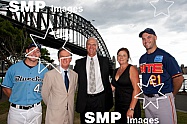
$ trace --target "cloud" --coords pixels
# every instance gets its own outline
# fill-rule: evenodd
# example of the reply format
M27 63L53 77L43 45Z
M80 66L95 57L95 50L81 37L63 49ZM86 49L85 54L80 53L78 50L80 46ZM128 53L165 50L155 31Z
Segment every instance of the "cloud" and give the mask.
M87 18L89 20L93 20L91 19L97 20L93 23L97 26L104 28L118 24L129 24L141 22L141 20L148 19L150 18L146 16L147 14L152 12L153 11L148 9L150 8L149 2L140 2L136 0L130 1L119 0L117 1L104 1L96 3L95 4L95 5L88 7L87 5L86 8L83 4L84 10L84 12L79 14L83 15L82 16ZM148 8L147 10L145 9Z

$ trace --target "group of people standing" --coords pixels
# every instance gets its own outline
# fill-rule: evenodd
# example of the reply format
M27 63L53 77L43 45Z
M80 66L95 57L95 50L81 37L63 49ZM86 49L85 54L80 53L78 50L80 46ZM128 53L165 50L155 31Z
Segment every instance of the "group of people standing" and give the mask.
M41 45L32 43L27 47L26 52L29 56L24 60L13 65L9 68L3 81L2 85L4 93L9 97L10 107L7 122L10 124L41 124L42 116L41 101L42 99L47 106L45 122L47 124L74 124L74 98L76 89L78 89L76 102L76 110L80 115L80 120L81 124L86 124L85 114L88 112L100 112L102 113L110 111L113 106L113 91L115 95L115 102L114 111L121 113L121 118L115 122L118 124L126 124L128 118L141 118L141 109L137 94L141 91L137 83L140 83L139 74L137 68L130 64L129 65L130 54L127 48L120 48L117 52L117 60L120 66L114 70L111 68L109 60L107 57L102 57L97 54L98 44L97 40L92 37L86 41L87 56L78 60L76 60L74 70L68 69L72 58L71 50L68 48L60 48L58 52L58 59L60 64L58 68L49 71L45 69L41 72L38 71L38 67L45 68L38 60L41 54ZM147 52L141 56L139 63L140 63L140 69L142 76L142 84L147 86L146 87L142 86L143 94L145 99L145 103L151 101L155 103L158 98L163 97L167 97L158 101L159 108L156 108L150 105L144 109L146 118L158 118L159 124L177 124L176 109L175 111L174 97L182 85L183 79L182 73L176 60L168 53L157 47L156 42L157 37L153 29L147 28L144 31L140 32L139 37L142 38L142 42ZM112 77L111 83L109 77Z

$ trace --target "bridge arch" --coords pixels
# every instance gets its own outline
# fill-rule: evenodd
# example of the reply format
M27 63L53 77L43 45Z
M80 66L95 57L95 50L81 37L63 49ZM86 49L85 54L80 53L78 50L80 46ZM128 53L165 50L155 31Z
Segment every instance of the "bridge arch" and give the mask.
M46 38L47 39L37 39L37 41L45 46L50 47L55 49L59 49L68 39L66 46L71 48L73 53L81 56L85 56L86 54L86 42L87 38L92 37L90 36L95 37L98 41L99 45L98 54L102 56L108 57L112 63L111 57L105 44L104 41L101 36L97 30L91 23L91 22L78 15L74 13L71 13L67 11L55 12L52 11L51 7L46 6L46 7L42 9L41 8L39 12L23 12L19 11L17 12L13 12L9 11L9 2L5 1L0 1L0 16L3 18L7 19L12 22L15 26L22 28L23 26L25 27L27 32L30 33L41 36L44 36L49 26L52 26L52 28L55 32L55 35L60 38L56 39L50 34L52 30L51 29L49 33Z

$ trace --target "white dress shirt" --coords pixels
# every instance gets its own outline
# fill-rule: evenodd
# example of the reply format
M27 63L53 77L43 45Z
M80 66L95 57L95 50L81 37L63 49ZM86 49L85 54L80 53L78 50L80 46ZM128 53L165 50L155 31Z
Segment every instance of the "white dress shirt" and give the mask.
M65 73L64 71L67 71L67 75L69 80L69 69L66 70L64 69L60 66L60 71L64 81Z
M87 93L90 94L96 94L102 92L104 89L101 76L100 67L97 55L93 56L95 57L92 57L94 62L95 70L95 75L96 87L96 91L93 93L90 92L89 85L89 79L90 65L91 57L89 56L87 56L86 66L87 76Z

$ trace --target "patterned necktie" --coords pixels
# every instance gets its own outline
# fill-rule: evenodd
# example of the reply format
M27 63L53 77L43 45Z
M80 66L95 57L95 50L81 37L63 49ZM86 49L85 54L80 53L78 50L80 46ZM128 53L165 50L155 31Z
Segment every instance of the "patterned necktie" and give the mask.
M69 85L69 80L67 75L67 71L64 71L65 74L64 79L67 92L68 91Z
M95 70L93 58L92 57L90 63L90 67L89 80L89 89L91 93L94 93L96 91L96 87L95 76Z

